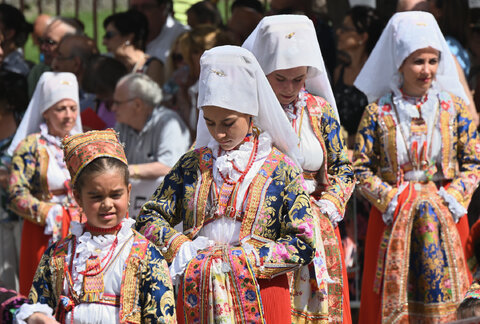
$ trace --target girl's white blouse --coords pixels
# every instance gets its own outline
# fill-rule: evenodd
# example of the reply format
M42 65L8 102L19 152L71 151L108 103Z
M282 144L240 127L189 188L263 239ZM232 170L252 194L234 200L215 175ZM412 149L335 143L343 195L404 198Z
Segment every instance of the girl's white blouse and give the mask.
M74 282L73 287L77 294L82 294L83 275L78 272L85 271L86 261L90 256L98 256L101 260L106 256L115 239L115 235L105 235L93 236L88 232L84 232L84 225L76 222L71 222L71 233L76 236L76 255L73 261L72 277ZM122 226L117 235L118 239L118 243L112 258L103 274L104 286L104 293L120 296L123 271L124 266L132 247L134 236L132 226L136 220L130 219L123 219ZM74 307L74 319L73 323L77 324L114 323L119 323L119 307L104 305L93 303L84 303ZM38 303L32 305L24 304L17 315L17 319L27 318L35 312L49 313L44 309L46 305ZM73 245L70 242L69 249L70 252L66 258L67 264L70 264L72 256L71 250ZM68 296L68 289L67 280L64 279L63 295ZM66 322L70 324L72 312L66 314ZM50 309L49 316L54 312ZM19 321L19 323L25 323L25 321Z

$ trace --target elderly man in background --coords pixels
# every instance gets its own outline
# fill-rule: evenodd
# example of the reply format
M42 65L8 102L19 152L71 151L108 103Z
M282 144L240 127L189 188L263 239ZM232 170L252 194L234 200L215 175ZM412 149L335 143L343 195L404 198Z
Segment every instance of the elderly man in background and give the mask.
M93 55L100 54L95 43L91 38L83 35L66 35L60 41L52 62L52 70L56 72L70 72L76 75L79 85L79 95L81 112L88 107L93 107L94 105L95 95L87 93L81 87L87 62Z
M130 216L135 217L143 204L153 193L164 177L181 156L188 150L190 143L190 135L187 127L178 114L172 110L161 106L162 93L156 82L144 74L133 73L125 76L118 82L114 93L112 109L117 120L116 129L119 133L119 140L125 144L125 152L129 165L129 169L132 185Z
M77 19L61 17L55 17L47 27L40 41L40 49L43 61L35 65L31 70L28 76L29 96L31 96L42 73L51 70L51 65L60 41L65 36L69 34L79 35L83 34L84 28L83 24Z
M135 9L143 13L147 17L149 29L149 33L147 39L146 53L157 58L165 64L173 44L177 37L185 32L189 28L178 21L174 19L171 13L172 5L172 0L130 0L130 8Z
M33 24L32 40L34 45L39 47L40 49L41 43L41 39L46 30L46 29L53 19L52 17L46 14L41 14L36 17L36 18Z

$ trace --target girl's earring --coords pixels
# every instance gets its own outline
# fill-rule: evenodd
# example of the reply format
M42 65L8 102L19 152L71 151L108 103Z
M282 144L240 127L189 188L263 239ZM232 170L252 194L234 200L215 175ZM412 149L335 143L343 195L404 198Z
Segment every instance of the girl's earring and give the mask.
M128 39L124 44L126 46L132 45L131 44L131 43Z

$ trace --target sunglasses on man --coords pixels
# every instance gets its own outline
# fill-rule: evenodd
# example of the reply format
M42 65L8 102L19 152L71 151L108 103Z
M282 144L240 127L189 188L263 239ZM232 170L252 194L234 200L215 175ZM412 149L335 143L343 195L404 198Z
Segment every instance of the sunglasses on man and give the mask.
M58 44L59 43L49 38L40 38L39 40L40 44L45 44L49 46L53 46Z

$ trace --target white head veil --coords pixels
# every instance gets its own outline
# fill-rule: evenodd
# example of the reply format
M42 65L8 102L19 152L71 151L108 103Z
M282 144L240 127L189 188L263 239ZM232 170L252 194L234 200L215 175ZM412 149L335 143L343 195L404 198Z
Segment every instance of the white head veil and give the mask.
M42 114L55 104L64 99L72 99L77 105L77 109L79 109L79 93L77 80L74 74L66 72L57 73L53 72L44 72L41 76L38 82L31 100L8 150L8 154L12 155L20 141L30 134L40 132L40 126L44 121ZM78 113L75 125L70 134L76 134L82 132L80 113Z
M338 119L338 113L334 96L329 80L313 23L308 17L301 15L277 15L265 17L261 20L255 29L249 36L241 47L249 50L254 54L266 75L276 70L287 69L303 66L309 66L305 87L307 91L314 95L320 96L327 100L334 110Z
M235 46L220 46L204 52L200 60L201 70L199 80L199 86L198 107L200 111L197 128L196 148L206 146L213 139L208 130L203 115L202 107L211 105L254 116L254 124L262 131L266 131L272 138L274 145L300 165L301 157L298 147L298 139L291 126L266 77L254 56L248 50Z
M398 95L402 80L402 77L398 70L406 58L415 51L424 48L430 47L442 52L436 76L435 86L442 90L448 91L462 98L468 103L468 99L460 82L453 57L435 19L430 13L417 11L409 11L395 14L389 21L376 45L353 84L367 95L369 102L375 101L382 96L391 91Z

